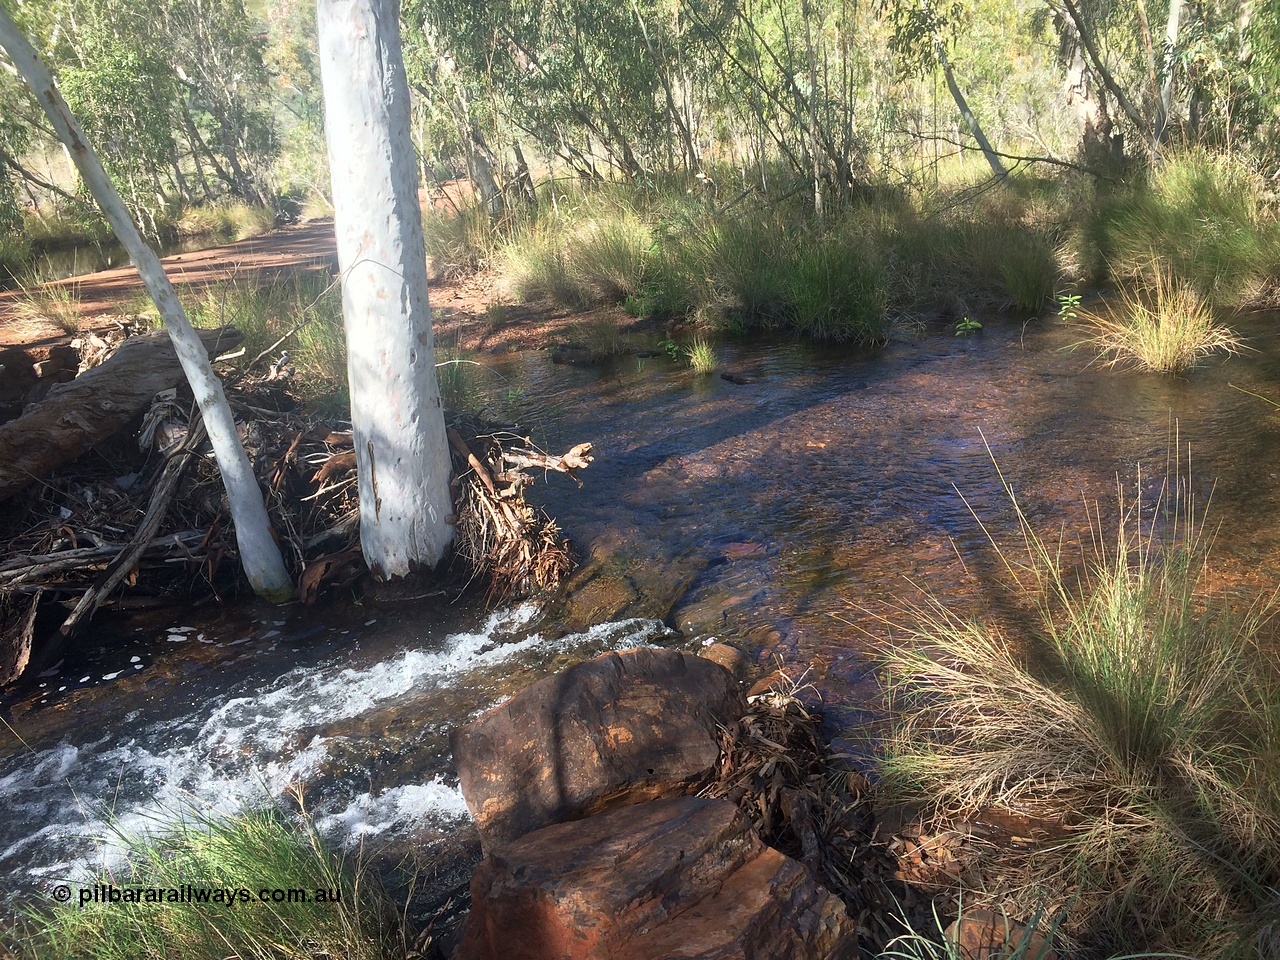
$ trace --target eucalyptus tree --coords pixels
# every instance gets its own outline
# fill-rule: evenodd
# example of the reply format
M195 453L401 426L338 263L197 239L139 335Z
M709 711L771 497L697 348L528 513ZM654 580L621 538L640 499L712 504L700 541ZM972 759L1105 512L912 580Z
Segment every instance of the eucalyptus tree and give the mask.
M261 25L248 15L242 0L177 0L164 6L159 24L169 63L181 87L175 109L181 112L181 121L192 142L188 145L197 158L201 154L232 194L246 201L268 202L271 198L267 180L269 168L278 148L270 100L270 80L264 58L266 37Z
M1249 146L1258 160L1274 153L1267 141L1275 120L1268 107L1276 102L1276 76L1267 77L1267 60L1276 50L1278 5L1257 0L1226 0L1210 4L1189 4L1182 0L1164 0L1162 4L1120 3L1115 0L1044 0L1062 29L1064 59L1077 59L1099 94L1097 101L1105 124L1122 123L1148 156L1156 158L1162 145L1176 135L1184 141L1222 148Z
M712 81L723 66L702 40L700 22L712 15L723 20L719 5L703 0L677 4L659 0L504 0L481 5L464 0L408 0L403 11L411 77L426 99L452 127L451 138L462 154L475 153L500 158L526 138L580 174L592 178L615 174L631 179L675 171L695 173L701 168L702 126Z
M900 0L891 7L891 18L894 30L891 46L899 57L902 68L908 73L922 74L936 66L941 68L950 94L966 126L997 179L1003 179L1008 173L999 156L988 140L982 126L961 89L947 53L947 47L954 25L960 18L960 4L955 2L941 9L927 0Z
M72 114L47 68L5 7L0 4L0 46L33 91L54 130L72 156L85 183L136 266L149 293L155 301L199 408L226 488L242 564L252 587L262 597L279 602L293 597L293 585L271 533L270 523L258 484L236 430L235 421L218 378L212 370L204 346L195 333L155 253L144 243L120 196L84 132Z
M348 355L348 371L361 512L361 543L368 568L379 578L406 576L417 567L435 565L452 539L452 500L449 487L450 459L435 369L416 163L412 146L409 90L401 50L396 0L318 0L317 11L318 37Z
M167 205L171 185L166 176L176 149L172 111L179 90L157 28L161 11L155 0L127 4L106 0L55 0L43 8L45 52L59 67L59 87L71 110L79 117L103 164L122 193L133 219L154 228L154 215Z
M59 83L64 97L98 147L102 163L120 187L134 219L154 226L156 213L174 203L230 194L246 200L267 201L269 168L276 149L268 76L263 62L261 28L248 14L242 0L51 0L16 5L37 48L59 66ZM46 131L34 139L48 141L52 136ZM201 191L191 188L193 177Z

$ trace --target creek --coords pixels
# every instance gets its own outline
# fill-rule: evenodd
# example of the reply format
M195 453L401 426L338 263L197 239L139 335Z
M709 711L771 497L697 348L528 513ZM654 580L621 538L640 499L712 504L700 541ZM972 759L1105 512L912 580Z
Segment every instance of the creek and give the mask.
M1106 531L1119 489L1154 516L1161 486L1171 473L1207 508L1215 543L1212 588L1247 598L1273 592L1280 579L1280 414L1251 393L1280 398L1280 317L1259 315L1238 322L1251 350L1178 377L1105 369L1069 347L1081 334L1054 322L991 321L973 337L936 327L874 351L839 350L779 340L722 343L719 363L746 383L699 375L662 357L598 367L555 365L545 353L485 356L481 382L492 415L514 421L549 451L592 440L598 457L578 487L556 475L534 490L571 539L583 563L566 602L486 609L479 603L345 601L322 609L225 606L99 622L80 652L12 706L0 736L0 788L9 814L0 825L0 874L11 893L72 877L119 858L114 832L147 830L192 809L222 813L294 786L325 832L337 843L414 844L428 861L467 834L465 807L450 773L448 729L539 676L605 650L649 642L696 647L713 637L739 645L767 667L777 660L803 668L825 698L828 733L844 740L879 711L866 640L905 620L903 605L928 594L969 615L998 608L1008 577L990 540L1018 549L1018 528L1002 476L1039 532L1089 550L1091 517Z

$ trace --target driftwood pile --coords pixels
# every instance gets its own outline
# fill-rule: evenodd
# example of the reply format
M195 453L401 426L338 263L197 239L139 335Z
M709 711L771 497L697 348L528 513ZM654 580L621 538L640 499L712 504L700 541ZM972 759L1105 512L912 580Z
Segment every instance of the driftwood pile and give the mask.
M729 799L741 807L764 842L805 864L816 878L844 901L866 955L875 956L904 931L900 917L908 917L917 930L931 929L931 900L906 881L874 809L875 790L858 768L858 758L833 754L821 734L822 713L813 689L780 673L767 690L748 697L746 714L720 731L720 763L715 780L702 791L703 796Z
M579 444L558 458L532 448L530 439L505 431L494 432L478 421L461 418L447 429L455 460L454 480L457 523L457 554L475 574L488 577L490 596L531 593L557 586L570 570L571 560L558 526L548 515L525 502L523 490L535 480L529 469L562 472L577 481L577 472L593 462L591 443Z
M20 468L0 472L0 686L12 683L31 667L53 662L71 637L101 607L131 608L196 597L220 596L243 585L219 473L165 336L125 338L104 364L57 388L20 418L0 425L0 450L8 444L25 457ZM301 411L290 395L287 373L276 368L226 381L227 392L287 562L297 572L299 600L313 604L325 590L350 586L366 574L359 547L359 508L350 424L320 420ZM591 462L589 443L556 458L536 449L528 439L463 415L448 415L458 542L446 572L482 583L491 598L553 587L570 568L569 553L553 520L523 500L534 469L574 474ZM235 331L222 331L208 340L211 356L240 340Z

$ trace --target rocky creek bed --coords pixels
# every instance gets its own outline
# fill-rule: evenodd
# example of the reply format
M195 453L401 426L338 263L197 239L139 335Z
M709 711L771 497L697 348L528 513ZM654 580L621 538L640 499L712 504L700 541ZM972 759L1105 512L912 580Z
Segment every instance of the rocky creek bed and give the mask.
M1079 335L1055 322L990 322L973 338L928 329L876 352L838 351L787 341L728 341L718 346L720 376L700 377L660 356L593 366L558 365L542 352L473 354L493 375L486 414L536 434L550 450L592 439L597 458L581 489L556 476L532 494L562 525L580 561L566 594L541 610L451 604L452 594L425 600L347 596L322 609L267 610L249 604L113 616L97 621L83 648L8 704L10 724L0 741L0 774L15 814L0 833L0 867L20 891L112 857L92 839L106 832L105 807L138 824L194 801L229 810L293 783L303 783L323 826L338 843L381 845L392 860L412 845L443 891L456 891L477 852L446 741L453 728L533 681L598 653L648 643L697 650L713 639L732 643L760 676L782 662L822 697L816 737L836 753L865 759L864 730L882 714L867 641L901 620L903 599L923 588L962 613L1000 613L1002 572L987 536L1006 541L1018 534L993 458L1039 527L1076 549L1096 509L1111 511L1117 489L1154 494L1190 446L1193 465L1184 487L1207 503L1216 532L1214 590L1246 601L1280 583L1280 482L1272 466L1280 427L1270 407L1248 394L1274 395L1280 360L1272 316L1239 319L1253 351L1176 378L1099 369L1070 347ZM963 874L974 835L924 836L909 817L883 821L882 837L904 868L933 857ZM803 836L790 851L804 862Z

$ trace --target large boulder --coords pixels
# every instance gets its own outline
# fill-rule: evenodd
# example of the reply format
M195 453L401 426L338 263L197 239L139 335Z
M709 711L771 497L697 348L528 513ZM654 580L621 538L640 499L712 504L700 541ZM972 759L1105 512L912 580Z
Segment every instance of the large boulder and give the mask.
M762 843L738 808L728 801L683 797L634 805L578 821L545 827L508 845L481 864L472 878L472 907L456 960L758 960L838 960L856 955L856 930L841 901L819 885L804 866Z
M544 826L597 814L614 806L691 793L712 776L719 756L718 726L739 718L745 711L745 700L734 677L720 665L679 650L645 648L607 654L539 681L452 734L452 745L463 795L478 826L486 853Z

